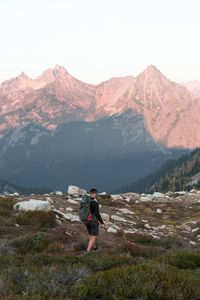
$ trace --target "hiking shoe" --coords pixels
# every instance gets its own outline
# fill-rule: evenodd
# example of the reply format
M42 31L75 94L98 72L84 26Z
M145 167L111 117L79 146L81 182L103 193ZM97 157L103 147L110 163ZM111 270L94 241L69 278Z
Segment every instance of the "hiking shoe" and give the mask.
M95 251L101 249L101 246L96 246L96 247L91 250Z

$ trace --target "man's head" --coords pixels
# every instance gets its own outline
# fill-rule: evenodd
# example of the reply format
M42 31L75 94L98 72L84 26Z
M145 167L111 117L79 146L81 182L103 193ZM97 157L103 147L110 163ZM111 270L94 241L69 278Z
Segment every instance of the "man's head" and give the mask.
M90 191L90 196L94 198L96 198L97 194L97 190L94 188L93 187Z

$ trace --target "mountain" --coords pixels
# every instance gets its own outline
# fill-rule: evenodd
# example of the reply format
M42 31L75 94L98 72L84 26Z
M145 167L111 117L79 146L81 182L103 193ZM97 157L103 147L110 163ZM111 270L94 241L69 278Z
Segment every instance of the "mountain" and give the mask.
M12 129L18 126L27 124L34 123L47 129L54 130L57 126L74 121L83 121L90 122L99 120L105 117L109 117L117 113L122 113L128 109L132 109L135 112L143 116L145 125L154 140L168 147L193 148L200 146L200 122L199 118L200 110L200 98L194 95L181 85L174 82L165 77L155 66L150 65L140 74L136 77L129 76L112 78L98 85L88 84L77 79L70 75L64 67L57 65L52 69L48 69L35 79L31 79L23 72L15 78L3 82L0 86L0 134L2 137Z
M185 82L181 84L184 86L195 95L198 96L200 96L200 82L196 81L188 81L190 82Z
M147 174L153 170L156 170L164 160L174 157L180 156L185 150L167 148L154 140L146 128L144 117L131 109L129 109L122 113L117 113L109 117L105 117L99 120L93 122L77 121L61 124L55 130L49 130L41 126L34 124L22 125L12 130L0 139L0 177L4 177L8 180L17 184L29 187L44 186L53 190L57 189L65 191L68 185L73 184L89 189L94 185L99 190L104 190L109 191Z
M118 192L129 191L136 192L151 193L157 191L162 192L173 191L189 190L195 187L199 189L200 187L200 147L188 154L185 154L178 159L171 159L167 161L156 171L146 176L145 177L130 184L115 190L114 192Z
M16 193L16 192L20 194L26 195L30 195L32 193L36 193L41 194L46 193L51 191L50 189L40 188L27 188L13 184L5 180L0 180L0 194L5 194Z

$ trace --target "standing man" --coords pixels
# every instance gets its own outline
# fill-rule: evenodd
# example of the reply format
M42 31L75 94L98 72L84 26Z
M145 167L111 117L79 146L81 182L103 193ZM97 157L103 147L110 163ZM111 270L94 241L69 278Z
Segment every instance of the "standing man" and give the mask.
M96 250L101 248L95 245L97 235L99 235L99 222L103 228L105 228L105 224L99 212L99 205L97 199L96 201L97 194L97 190L93 188L90 191L90 209L91 215L95 216L96 218L92 220L90 220L87 224L83 223L82 223L84 227L85 225L90 236L90 238L89 243L87 248L87 252L91 251L91 249Z

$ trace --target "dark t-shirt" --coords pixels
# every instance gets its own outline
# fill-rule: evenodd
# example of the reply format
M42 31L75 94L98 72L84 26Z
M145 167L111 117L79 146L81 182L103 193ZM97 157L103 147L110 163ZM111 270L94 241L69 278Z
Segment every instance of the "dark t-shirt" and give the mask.
M90 209L92 214L94 214L101 224L104 224L103 220L99 212L99 205L97 201L92 197L91 196Z

